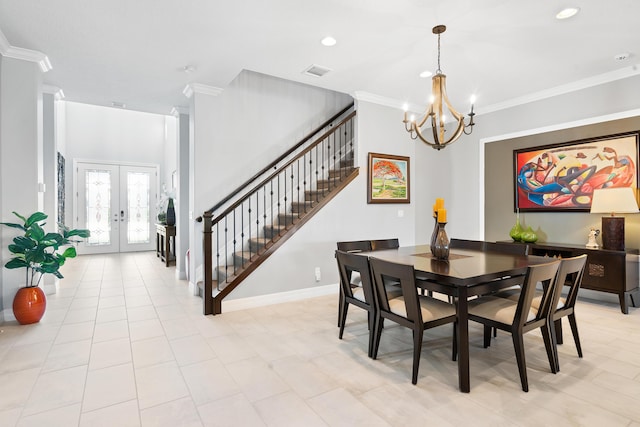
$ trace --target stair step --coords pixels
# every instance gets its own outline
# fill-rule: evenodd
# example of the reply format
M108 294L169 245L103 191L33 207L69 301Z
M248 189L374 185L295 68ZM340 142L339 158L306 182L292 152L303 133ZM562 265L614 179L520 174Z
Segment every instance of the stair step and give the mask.
M330 179L335 178L343 178L349 175L353 172L354 168L352 167L342 167L340 168L334 169L329 171L329 177Z
M255 238L256 237L247 240L249 246L249 250L252 252L257 252L262 248L265 246L265 239L261 237Z
M303 202L292 202L291 207L291 212L294 213L302 213L306 212L311 209L312 209L315 202L313 201L305 201Z
M273 224L275 225L265 225L264 228L264 236L270 239L283 233L286 229L286 226L282 225L277 225Z
M305 193L305 200L308 201L319 201L327 194L327 190L323 190L321 189L319 190L307 190Z
M294 224L299 220L298 215L297 213L280 213L278 216L278 225L288 227Z

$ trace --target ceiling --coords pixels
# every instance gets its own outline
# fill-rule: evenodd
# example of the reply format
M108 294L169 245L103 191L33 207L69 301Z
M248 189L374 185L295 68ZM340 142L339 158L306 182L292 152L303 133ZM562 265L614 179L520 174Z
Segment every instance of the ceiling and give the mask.
M640 55L640 0L561 0L534 1L516 0L320 0L314 2L297 0L132 0L64 0L0 0L0 29L10 46L38 51L47 56L53 68L44 74L44 82L63 90L66 100L108 106L114 102L125 104L128 109L167 114L175 107L189 104L183 92L185 85L195 83L224 89L242 69L335 90L390 105L424 106L430 91L430 79L419 78L420 71L437 69L437 39L431 29L440 23L448 27L441 39L441 69L447 76L449 97L458 110L466 111L470 94L476 94L478 113L537 96L543 91L554 90L605 74L617 76L637 74ZM554 14L567 5L580 7L580 13L569 20L557 21ZM301 72L314 63L333 70L321 78L306 75ZM334 47L323 47L319 41L329 34L338 40ZM630 53L627 60L614 60L616 54Z

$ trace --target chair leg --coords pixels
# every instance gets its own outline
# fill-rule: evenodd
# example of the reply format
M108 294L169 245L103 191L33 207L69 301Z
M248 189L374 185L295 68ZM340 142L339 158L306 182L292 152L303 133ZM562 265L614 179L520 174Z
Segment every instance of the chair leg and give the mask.
M457 341L458 335L458 323L454 321L453 326L453 333L452 354L452 361L457 361L458 349Z
M342 324L342 314L343 306L345 302L344 300L344 296L342 292L342 290L340 290L339 294L339 298L338 317L338 326L339 328Z
M496 338L497 336L497 328L494 327L493 330L493 337Z
M374 334L373 342L372 355L373 360L377 358L380 342L381 335L383 324L383 319L380 315L376 315L374 323L374 331L371 332Z
M556 336L556 343L560 345L563 344L563 340L562 325L561 318L554 321L555 332Z
M581 359L583 357L578 331L577 325L574 313L568 315L568 318L573 335L578 354L578 355Z
M543 338L550 366L551 372L555 374L559 371L559 366L557 353L557 349L555 345L555 341L553 335L552 329L548 323L540 328Z
M419 330L413 330L414 344L414 348L413 367L412 380L412 384L417 384L419 365L421 353L421 349L423 337L423 331Z
M522 334L512 333L512 338L515 352L523 391L528 392L528 382L526 368L526 362L524 350L524 345L523 338Z
M492 327L484 325L484 348L488 348L490 346L491 338L491 331Z
M372 357L373 351L373 345L375 330L375 313L372 311L368 311L368 322L369 334L368 353L368 357Z
M342 339L343 335L344 328L345 326L348 309L349 303L345 301L343 301L343 305L340 320L340 324L339 339Z

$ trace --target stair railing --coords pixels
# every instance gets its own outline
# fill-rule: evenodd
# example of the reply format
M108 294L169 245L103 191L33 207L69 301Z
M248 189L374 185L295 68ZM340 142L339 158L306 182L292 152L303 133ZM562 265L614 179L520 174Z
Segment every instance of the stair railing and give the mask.
M214 313L212 290L215 283L216 290L227 294L231 289L225 288L243 273L247 264L254 262L299 221L304 215L353 170L355 110L345 116L337 124L332 122L353 108L353 104L325 123L316 131L305 138L245 183L249 185L270 170L275 170L248 190L240 187L197 219L203 222L203 284L204 314ZM243 194L219 214L214 217L214 211L232 200L238 193ZM297 152L293 157L281 166L276 164Z

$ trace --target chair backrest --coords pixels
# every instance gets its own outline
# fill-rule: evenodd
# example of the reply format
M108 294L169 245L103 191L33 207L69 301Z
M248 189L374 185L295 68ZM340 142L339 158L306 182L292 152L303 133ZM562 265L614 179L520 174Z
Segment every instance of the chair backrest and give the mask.
M529 266L522 287L513 323L522 326L549 317L558 274L561 262L556 260L548 263ZM532 306L532 302L535 295L536 286L540 282L543 286L543 294L539 308L533 318L529 318L529 314Z
M378 307L380 311L391 315L392 320L409 327L413 324L419 324L423 323L422 315L418 298L417 288L415 282L415 271L413 265L406 265L387 261L372 257L369 259ZM393 311L390 305L387 293L386 283L399 283L404 301L406 316L399 314L397 310Z
M450 248L468 249L475 250L480 250L480 251L484 250L486 242L482 241L451 238L450 241Z
M340 277L340 285L344 295L349 298L353 298L353 292L351 286L351 277L354 272L358 272L361 279L362 289L364 293L365 302L373 306L375 302L373 284L371 276L368 257L364 256L337 250L336 256Z
M558 283L551 301L551 307L555 308L553 310L574 307L577 297L578 291L581 285L582 280L586 264L587 256L588 255L584 254L579 256L570 258L565 258L561 260L561 264L558 275ZM562 291L564 286L568 286L569 288L563 307L558 307Z
M399 248L399 238L393 238L391 239L386 239L372 240L370 241L372 250L374 251L379 250L391 249L395 249Z
M364 240L360 241L349 241L337 242L337 249L341 251L348 252L355 252L370 251L372 250L371 246L371 242L368 240Z
M506 253L510 254L521 255L528 255L529 246L525 244L520 244L501 242L486 242L484 250L494 252Z

